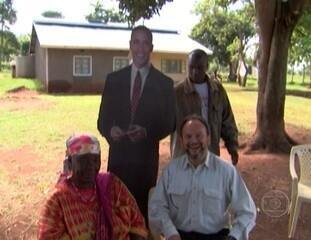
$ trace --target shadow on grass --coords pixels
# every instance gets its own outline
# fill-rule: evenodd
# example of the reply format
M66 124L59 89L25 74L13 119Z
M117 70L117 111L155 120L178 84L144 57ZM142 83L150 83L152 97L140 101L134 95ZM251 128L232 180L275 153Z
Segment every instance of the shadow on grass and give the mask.
M101 96L102 94L103 93L94 92L96 93L88 92L90 93L86 92L59 92L55 93L45 93L51 96L57 97L72 96Z
M249 92L257 92L258 90L256 84L249 84L245 87L240 87L235 83L225 83L226 88L231 92L244 92L242 91ZM309 89L304 90L302 89L286 89L286 95L297 96L295 97L311 98L311 88Z
M286 95L294 96L299 97L307 98L311 98L311 91L305 90L297 90L287 89L286 91ZM256 92L257 92L257 89L251 88L241 88L240 92L241 91ZM231 91L240 91L238 90L234 90L234 89Z

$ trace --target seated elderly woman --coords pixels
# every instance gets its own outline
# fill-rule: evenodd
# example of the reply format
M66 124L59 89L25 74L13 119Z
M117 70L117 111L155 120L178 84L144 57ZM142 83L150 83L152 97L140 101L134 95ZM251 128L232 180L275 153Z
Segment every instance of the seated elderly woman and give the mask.
M148 234L144 221L135 200L124 184L115 175L108 173L104 174L99 172L101 162L99 141L93 136L84 134L82 135L75 135L69 138L66 143L67 149L66 153L68 166L70 171L65 172L60 178L53 192L46 202L39 221L39 239L76 239L95 239L108 240L146 239Z

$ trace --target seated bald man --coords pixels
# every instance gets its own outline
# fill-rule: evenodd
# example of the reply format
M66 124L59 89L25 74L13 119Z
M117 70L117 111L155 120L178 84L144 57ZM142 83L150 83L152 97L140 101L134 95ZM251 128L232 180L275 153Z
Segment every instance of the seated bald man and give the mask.
M209 127L203 118L197 115L192 115L187 117L181 122L180 129L180 133L181 143L185 151L185 154L172 160L165 169L154 191L149 204L149 221L150 227L164 235L167 240L247 240L249 233L255 224L256 212L256 208L251 196L237 170L234 166L227 161L221 159L216 155L207 150L210 140ZM229 225L229 208L234 214L232 228Z
M72 135L66 142L66 158L65 171L61 176L53 192L46 202L39 221L39 234L38 238L44 240L51 239L55 240L60 239L99 239L103 240L120 239L146 239L148 234L143 217L138 208L136 201L121 180L112 174L108 173L99 173L101 162L99 141L93 136L88 134Z

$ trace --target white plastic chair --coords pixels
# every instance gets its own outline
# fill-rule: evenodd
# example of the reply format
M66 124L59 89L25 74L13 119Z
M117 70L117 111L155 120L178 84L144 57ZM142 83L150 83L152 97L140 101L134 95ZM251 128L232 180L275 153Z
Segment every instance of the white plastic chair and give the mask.
M307 202L311 203L311 144L301 145L293 146L291 150L290 157L289 166L290 174L292 179L291 196L291 202L289 210L290 217L289 218L289 233L288 237L290 238L294 237L294 235L299 215L302 203ZM297 173L295 167L295 162L296 158L298 160L300 169L300 175L298 180Z

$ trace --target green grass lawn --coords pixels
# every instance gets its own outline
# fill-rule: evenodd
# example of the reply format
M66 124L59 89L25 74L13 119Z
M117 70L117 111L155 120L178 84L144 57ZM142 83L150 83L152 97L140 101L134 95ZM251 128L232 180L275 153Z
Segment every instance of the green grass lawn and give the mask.
M97 136L102 142L103 152L106 152L107 144L100 135L97 130L97 117L100 101L100 95L50 95L43 93L37 95L35 100L26 100L28 105L19 109L17 101L15 109L2 103L10 100L5 98L5 94L8 90L23 86L30 89L35 90L41 89L41 85L36 81L28 79L19 79L21 78L11 79L10 73L0 73L0 147L7 149L18 148L22 146L33 146L35 151L46 158L50 157L49 150L53 149L54 151L62 153L64 150L64 142L73 132L90 132ZM31 105L39 101L40 105ZM23 102L23 98L18 101Z
M14 109L4 106L0 107L0 146L7 149L14 148L18 148L25 145L34 146L36 152L42 153L48 158L50 149L61 153L64 149L64 142L67 137L74 132L91 132L100 138L102 142L103 153L107 154L107 144L100 136L97 130L97 118L100 101L100 95L50 95L42 93L36 96L38 101L42 102L43 106L35 107L30 100L28 107ZM241 88L234 83L223 83L227 90L239 129L240 134L250 134L254 129L254 125L256 121L256 113L257 91L249 91L249 88L255 86L255 79L249 79L247 89ZM285 122L300 127L311 129L311 108L305 108L311 104L311 99L291 96L287 96L285 108ZM11 79L10 73L0 73L0 97L5 98L6 91L20 86L24 86L31 89L37 89L41 87L36 81L25 79Z
M253 127L256 122L257 89L257 79L252 76L249 76L247 82L245 89L240 87L235 83L230 83L222 82L227 91L235 116L238 126L240 134L248 134L254 131ZM307 119L310 119L311 115L311 108L305 108L311 104L311 99L297 96L287 95L285 105L285 122L292 125L303 128L311 129L311 122ZM294 91L299 92L311 92L311 88L309 88L309 83L306 77L306 82L303 86L301 83L301 76L295 76L294 83L288 83L286 86L287 91L290 92Z
M304 82L302 82L302 76L298 75L294 75L293 82L291 75L288 75L287 78L287 82L286 89L290 91L294 90L301 91L306 91L311 92L310 77L308 76L306 76ZM245 89L250 90L257 90L258 85L256 77L252 75L248 75L248 76ZM236 85L236 83L231 83L234 85ZM223 79L225 79L224 76Z
M29 79L19 78L11 78L11 73L8 71L3 71L5 72L0 72L0 96L4 94L6 91L19 87L23 86L29 89L35 90L39 90L43 87L42 86L38 81L34 81Z
M231 103L238 126L240 134L248 134L254 131L253 127L256 122L256 115L257 95L257 91L249 91L239 87L235 84L230 83L223 83L226 89ZM285 105L285 122L294 126L309 129L311 129L311 121L308 120L311 118L311 107L305 107L311 105L311 99L302 97L287 95Z
M0 144L7 148L16 148L25 145L35 146L39 152L47 152L46 150L51 148L55 150L64 150L63 142L69 135L75 132L90 132L99 136L96 126L97 116L100 98L99 96L56 96L40 95L40 101L44 101L45 103L43 108L27 108L13 111L8 109L4 109L0 108L0 132L5 133L0 135ZM30 100L28 104L32 104Z

